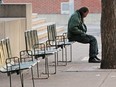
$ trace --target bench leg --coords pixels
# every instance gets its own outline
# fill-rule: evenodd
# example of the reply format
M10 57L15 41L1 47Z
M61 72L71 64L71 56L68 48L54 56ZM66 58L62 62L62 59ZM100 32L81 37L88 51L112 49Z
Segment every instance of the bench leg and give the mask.
M64 49L65 47L65 62L66 64L64 65L67 65L67 49L65 45Z
M58 57L57 59L58 56L57 51L54 56L55 60L55 70L54 74L56 74L57 70L57 61Z
M70 46L70 61L68 62L72 62L72 43Z
M43 74L47 74L47 77L44 78L40 77L39 70L39 64L38 62L36 68L37 70L37 78L33 78L36 79L48 79L49 77L49 69L48 64L48 60L49 59L45 58L45 72L41 73Z
M35 85L33 73L33 67L31 67L31 71L32 79L33 87L35 87Z
M10 83L10 87L12 87L12 81L11 76L11 72L8 73Z
M47 75L49 79L49 67L48 62L48 58L45 58L45 72Z
M24 84L23 73L22 74L20 70L20 78L22 87L24 87Z
M64 61L64 49L62 47L62 61Z
M58 62L66 63L60 66L66 66L67 64L67 50L65 45L62 49L62 59L63 60L59 61L57 56L57 65L60 65ZM65 50L65 55L64 53Z
M37 77L39 78L40 77L39 74L39 64L37 62Z

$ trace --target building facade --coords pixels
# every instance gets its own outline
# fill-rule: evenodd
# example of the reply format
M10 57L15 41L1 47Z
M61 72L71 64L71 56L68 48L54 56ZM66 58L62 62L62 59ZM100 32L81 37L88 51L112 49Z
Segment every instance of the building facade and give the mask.
M68 0L3 0L5 4L6 3L32 3L33 11L33 13L46 14L61 14L62 10L62 3L66 3L70 1ZM101 0L74 0L74 10L75 10L83 6L85 6L89 8L91 14L92 13L100 13L101 11Z

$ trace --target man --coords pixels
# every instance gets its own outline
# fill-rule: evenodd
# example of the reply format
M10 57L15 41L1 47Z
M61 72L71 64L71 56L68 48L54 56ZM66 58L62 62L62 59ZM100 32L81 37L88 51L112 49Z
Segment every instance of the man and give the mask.
M84 18L88 15L89 11L87 7L84 7L80 8L81 9L75 11L70 18L68 22L68 37L69 41L75 41L86 44L89 43L90 44L89 51L89 58L88 62L91 63L99 63L102 61L97 57L98 51L98 46L96 38L94 36L86 34L87 30L87 28L85 24L84 23Z

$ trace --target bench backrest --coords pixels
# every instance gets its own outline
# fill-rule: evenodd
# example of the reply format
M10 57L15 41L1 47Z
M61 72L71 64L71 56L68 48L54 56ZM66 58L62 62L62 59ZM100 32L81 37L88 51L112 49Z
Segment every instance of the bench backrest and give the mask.
M4 65L5 63L5 58L2 46L2 43L0 41L0 67Z
M20 58L16 57L12 57L10 45L10 41L9 38L7 38L0 41L0 72L7 73L9 76L9 72L14 72L12 73L16 72L19 73L19 70L23 70L28 69L36 64L38 61L34 61L32 56L29 56L25 55L23 51L21 51L22 56L21 54ZM30 52L31 54L31 51Z
M25 32L25 40L26 46L26 50L32 50L34 45L38 43L39 43L37 32L37 30L29 30Z
M53 41L57 40L56 39L57 34L56 29L56 24L52 24L47 26L48 39L48 40Z
M49 44L54 45L57 47L59 45L60 45L61 42L64 43L64 36L63 35L59 35L58 37L56 29L56 24L52 24L47 26L48 40Z
M9 38L5 38L7 39L2 39L0 42L0 66L2 66L6 64L6 60L7 58L11 58L12 56L11 51L10 42Z

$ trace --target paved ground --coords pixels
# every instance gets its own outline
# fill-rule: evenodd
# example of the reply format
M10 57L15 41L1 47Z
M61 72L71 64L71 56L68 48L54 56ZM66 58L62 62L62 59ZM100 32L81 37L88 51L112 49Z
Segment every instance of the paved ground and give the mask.
M65 66L58 66L57 69L57 73L54 75L50 75L49 79L35 79L35 83L36 87L116 87L116 70L114 69L110 69L104 70L106 69L100 69L100 63L88 63L88 55L89 45L85 44L75 43L73 45L73 61L67 64L69 65ZM101 58L101 44L100 33L100 29L99 24L91 25L89 23L88 28L88 34L92 34L93 35L97 38L99 46L99 58ZM0 73L0 87L9 87L9 79L7 75L2 73ZM25 87L32 87L32 84L30 72L26 71L24 73L24 79ZM13 87L21 87L19 77L19 75L13 74L12 77ZM40 65L39 63L40 68L40 72L42 72L43 64L43 60ZM53 58L51 55L49 58L49 59L50 64ZM34 77L36 77L36 68L34 68ZM53 71L53 66L50 66L50 71ZM60 54L59 59L61 56ZM44 77L46 76L41 76Z

